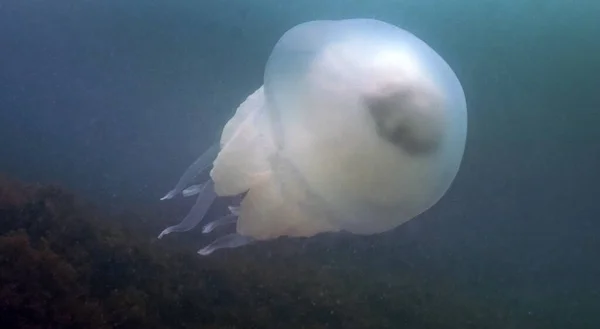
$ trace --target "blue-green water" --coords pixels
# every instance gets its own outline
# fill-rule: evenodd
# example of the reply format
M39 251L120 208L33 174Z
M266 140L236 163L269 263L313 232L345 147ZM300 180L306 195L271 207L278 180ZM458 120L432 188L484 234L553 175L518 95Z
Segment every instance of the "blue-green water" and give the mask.
M386 235L339 250L327 250L332 259L342 253L347 263L352 263L351 253L358 253L352 266L376 268L380 272L392 271L401 262L411 262L422 270L456 282L461 288L488 299L500 300L505 312L531 313L534 318L559 328L599 328L600 268L600 206L597 200L600 182L600 55L600 5L590 1L385 1L27 1L0 1L0 172L27 181L58 182L99 203L118 207L154 203L170 187L182 170L216 138L222 125L241 101L261 84L266 57L281 34L294 25L307 20L364 17L380 19L407 29L431 45L451 65L463 84L469 108L469 133L463 166L449 193L431 211Z

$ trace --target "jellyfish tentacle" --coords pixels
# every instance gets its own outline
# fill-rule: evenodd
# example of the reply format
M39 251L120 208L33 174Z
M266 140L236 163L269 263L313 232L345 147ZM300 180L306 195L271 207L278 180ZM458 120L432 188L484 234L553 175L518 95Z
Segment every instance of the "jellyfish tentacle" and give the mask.
M238 216L235 214L229 214L218 219L205 225L202 230L202 233L206 234L211 232L215 230L216 228L227 225L234 224L237 222Z
M215 143L208 149L189 166L185 171L173 189L171 190L163 197L159 200L166 200L172 198L184 190L189 183L200 173L210 166L218 154L220 147L219 143Z
M193 229L204 217L211 205L217 197L217 195L214 189L214 182L211 180L205 183L203 188L198 197L196 202L188 214L179 224L169 227L162 231L158 237L160 239L164 236L173 232L184 232Z
M205 256L210 254L217 250L221 249L230 248L235 248L247 245L255 241L253 238L246 236L241 235L237 233L231 233L233 234L226 235L219 238L207 246L199 250L198 254Z
M197 185L192 185L183 190L182 193L183 197L187 197L195 195L201 192L204 186L204 184L195 184Z
M232 215L239 216L240 212L240 206L229 206L228 209Z

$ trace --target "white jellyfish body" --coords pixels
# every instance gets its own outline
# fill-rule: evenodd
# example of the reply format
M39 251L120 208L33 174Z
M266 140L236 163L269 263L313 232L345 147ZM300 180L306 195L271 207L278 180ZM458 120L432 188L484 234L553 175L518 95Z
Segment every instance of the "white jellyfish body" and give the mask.
M219 226L235 223L236 233L224 236L198 252L204 256L220 248L240 246L257 240L266 240L284 236L312 236L323 232L346 231L357 234L374 234L392 229L425 211L439 200L447 190L457 173L464 151L467 126L466 102L460 82L445 61L430 47L412 34L392 25L372 19L352 19L336 21L314 21L301 24L286 32L276 45L266 65L264 84L244 101L224 128L219 146L211 148L189 167L178 183L163 199L168 199L180 193L199 195L193 209L180 224L167 228L161 235L191 229L199 223L216 197L245 194L240 205L230 208L231 214L204 229L207 233ZM214 158L209 182L187 188L192 178L210 165Z

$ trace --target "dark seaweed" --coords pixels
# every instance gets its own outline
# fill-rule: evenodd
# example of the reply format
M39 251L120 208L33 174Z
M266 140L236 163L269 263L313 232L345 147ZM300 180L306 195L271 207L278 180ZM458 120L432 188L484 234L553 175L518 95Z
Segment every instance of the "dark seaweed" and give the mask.
M190 251L188 244L172 240L158 243L150 235L149 225L132 214L115 217L101 215L102 209L97 209L58 187L27 185L0 178L0 320L2 328L263 328L328 328L361 329L378 328L451 329L518 328L508 324L507 316L463 295L450 284L438 283L419 277L417 273L374 275L366 269L349 266L325 266L318 256L322 251L302 247L303 241L291 239L260 244L236 250L221 251L213 257L201 257Z

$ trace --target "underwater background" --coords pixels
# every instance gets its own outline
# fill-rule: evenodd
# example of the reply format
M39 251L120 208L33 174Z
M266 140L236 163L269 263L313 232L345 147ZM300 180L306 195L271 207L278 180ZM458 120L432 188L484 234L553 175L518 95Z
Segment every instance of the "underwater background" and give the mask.
M495 1L491 0L347 1L206 0L84 1L0 0L0 173L3 177L0 186L0 321L16 328L150 328L600 328L600 116L600 4L592 1ZM159 242L155 238L162 228L179 220L193 200L164 204L158 202L183 170L218 137L221 128L238 105L262 83L264 65L276 40L291 27L306 20L374 17L404 28L425 41L449 63L461 81L467 99L469 122L466 152L458 177L445 197L429 211L393 231L369 237L327 234L308 239L282 239L199 258L194 252L200 244L198 230Z

